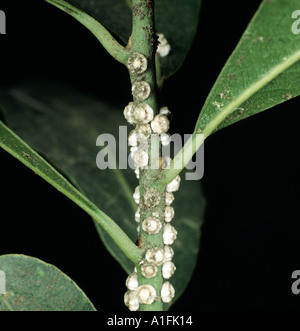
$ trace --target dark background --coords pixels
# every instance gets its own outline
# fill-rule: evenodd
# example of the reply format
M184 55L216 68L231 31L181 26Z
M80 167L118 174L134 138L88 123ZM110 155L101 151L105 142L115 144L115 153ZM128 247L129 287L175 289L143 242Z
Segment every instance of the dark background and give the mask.
M201 182L207 199L207 206L198 264L192 279L183 296L173 306L172 310L298 310L300 306L300 295L296 296L291 293L291 273L300 267L300 221L299 130L296 115L299 111L300 99L295 99L222 130L209 138L205 144L205 175ZM58 267L76 281L99 310L124 310L122 299L125 290L125 274L121 267L113 260L100 241L89 216L75 205L5 152L0 150L1 180L0 254L21 253L37 257ZM112 85L118 90L118 104L127 105L130 88L127 70L110 58L90 33L72 18L40 0L29 1L1 0L0 10L7 12L7 36L0 35L0 86L4 87L33 78L49 79L63 82L108 100L116 100L112 92ZM174 114L172 132L191 133L202 105L217 76L261 1L213 1L203 0L197 37L184 65L176 75L167 81L164 90L164 104L168 105ZM107 68L116 74L105 75ZM78 68L75 74L74 65Z

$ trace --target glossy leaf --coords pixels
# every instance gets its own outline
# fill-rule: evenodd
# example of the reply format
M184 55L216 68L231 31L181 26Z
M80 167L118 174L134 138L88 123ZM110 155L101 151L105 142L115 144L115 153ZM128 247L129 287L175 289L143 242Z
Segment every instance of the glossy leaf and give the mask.
M161 59L162 78L167 78L176 72L182 64L190 48L197 29L201 0L155 0L155 6L156 28L157 32L165 34L171 46L172 50L170 54L165 58ZM88 0L68 0L69 3L84 11L93 17L121 39L126 46L130 35L132 23L131 11L128 0L102 0L98 1Z
M13 254L0 256L0 269L5 273L6 283L6 294L0 296L0 311L95 311L94 307L82 290L67 276L54 266L32 257Z
M197 129L206 129L207 134L265 110L299 95L300 91L300 37L292 32L292 25L295 21L291 16L299 4L299 0L264 0L242 37L239 43L224 67L205 103L197 124Z
M1 101L9 126L37 150L42 153L59 169L97 205L106 213L113 217L134 242L137 238L137 224L133 218L137 207L132 198L132 194L138 183L132 170L99 170L96 165L96 157L101 148L96 146L96 140L99 134L110 133L119 139L118 125L126 126L125 121L120 110L89 96L84 95L62 86L41 84L27 84L26 87L12 89L0 96ZM182 186L175 196L174 206L176 214L174 224L179 234L178 240L174 243L175 257L175 262L178 268L171 281L175 284L177 298L181 293L188 283L196 263L199 246L200 230L203 214L204 204L199 182L182 180ZM128 273L132 273L133 265L115 244L102 228L96 225L98 231L106 247ZM123 149L127 147L127 136L121 138Z

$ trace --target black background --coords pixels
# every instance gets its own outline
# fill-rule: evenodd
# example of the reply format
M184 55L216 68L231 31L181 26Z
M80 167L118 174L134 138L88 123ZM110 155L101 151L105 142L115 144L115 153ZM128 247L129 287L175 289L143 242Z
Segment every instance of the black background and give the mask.
M291 293L291 273L300 267L300 216L299 203L300 195L299 156L299 125L295 117L299 110L300 100L297 98L220 131L209 138L205 144L205 175L201 182L207 199L207 207L197 268L185 293L173 306L172 310L297 310L300 306L300 295L296 296ZM5 152L0 150L1 180L0 254L21 253L37 257L58 267L76 281L99 310L125 310L122 300L125 290L125 272L111 257L100 241L90 218L75 205ZM0 10L7 12L7 35L0 35L0 86L5 87L34 78L49 79L63 82L124 106L128 103L130 88L128 75L125 68L110 58L90 33L73 19L42 0L24 1L1 0ZM172 132L191 133L202 105L217 76L261 1L212 1L204 0L202 8L197 36L184 65L176 75L167 81L164 90L164 104L169 105L174 115ZM112 91L118 90L118 101ZM108 68L113 75L106 75Z

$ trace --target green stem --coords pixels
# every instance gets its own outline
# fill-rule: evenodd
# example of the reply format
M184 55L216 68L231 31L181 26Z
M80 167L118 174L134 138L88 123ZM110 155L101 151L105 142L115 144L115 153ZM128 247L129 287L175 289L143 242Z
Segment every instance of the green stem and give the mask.
M128 52L126 48L119 44L105 27L93 18L84 12L73 6L67 2L62 0L44 0L72 16L93 33L94 35L108 52L114 58L119 62L126 65L128 58Z
M148 62L148 68L140 78L130 73L131 82L133 86L137 80L142 80L148 83L152 89L149 97L144 102L151 106L155 113L158 113L159 109L156 75L156 68L155 57L157 45L154 22L154 1L149 2L145 0L132 0L133 10L133 25L132 29L130 53L139 53L145 56ZM140 171L140 216L141 220L140 225L140 238L143 244L144 251L154 247L164 248L163 237L163 226L158 234L149 234L142 229L141 223L145 218L153 216L153 212L156 212L163 225L164 222L164 209L165 205L164 198L165 188L163 187L156 191L160 197L160 204L154 208L145 206L143 202L143 198L146 192L152 189L156 189L156 181L160 174L160 170L150 169ZM151 305L143 304L140 305L140 311L163 311L163 303L160 297L160 293L163 282L161 266L159 266L157 274L152 278L146 278L142 275L140 265L137 265L138 277L139 285L151 285L156 289L157 299ZM151 152L151 137L148 141L149 151L149 162L159 163L160 151L159 145L156 150Z
M156 47L155 31L154 22L154 12L153 7L149 7L146 0L132 0L133 8L133 24L132 29L130 53L141 53L147 58L148 62L148 70L144 74L142 80L148 82L151 88L151 93L146 101L153 109L156 114L158 111L157 92L155 59ZM133 74L130 74L131 82L133 86L137 79Z
M206 132L199 134L196 130L193 134L183 147L174 158L170 165L170 168L162 171L160 179L157 182L158 187L164 186L171 182L184 168L190 161L202 144L207 136Z

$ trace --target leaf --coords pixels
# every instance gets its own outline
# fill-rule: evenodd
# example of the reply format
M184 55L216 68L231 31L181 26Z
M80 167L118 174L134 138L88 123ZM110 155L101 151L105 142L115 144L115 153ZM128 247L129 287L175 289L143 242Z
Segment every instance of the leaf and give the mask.
M161 58L161 74L164 79L169 77L177 71L183 63L186 56L191 46L193 40L196 33L201 0L155 0L155 8L156 28L157 32L165 34L171 46L171 53L165 58ZM131 10L127 0L103 0L99 1L87 0L68 0L69 3L84 11L105 26L122 40L127 45L131 31L132 23Z
M78 163L73 176L80 181L86 166L86 162L89 162L90 167L87 171L97 170L93 157L97 154L94 140L89 140L96 133L96 127L93 127L90 132L90 136L86 134L85 119L80 115L76 117L75 112L73 117L69 117L69 112L74 107L71 103L66 109L63 105L57 108L58 113L54 117L47 105L47 98L50 87L44 86L46 90L40 91L40 95L44 95L44 104L41 102L19 91L12 92L16 99L7 95L1 94L1 103L6 105L9 110L7 118L14 120L16 131L27 140L38 150L45 152L50 159L57 160L57 165L64 169L70 169L70 177L72 180L72 175L73 163ZM51 166L27 145L23 141L0 122L0 146L11 153L14 156L60 191L93 217L97 224L97 228L118 252L118 256L131 265L132 263L119 248L115 242L120 241L122 235L125 241L129 239L125 233L120 233L118 225L109 217L95 206L92 202L81 193ZM120 181L117 180L119 172L117 172L115 182L108 183L103 177L98 177L99 182L94 181L93 175L87 174L89 177L88 181L82 180L83 184L83 188L88 187L87 191L96 192L101 182L101 189L110 188L111 183L116 184L120 187ZM106 211L111 212L110 205L115 199L114 194L109 194L103 190L103 194L98 196L102 201L106 200ZM93 144L87 145L94 150L95 154L85 154L85 145L89 141ZM93 121L93 117L98 109L92 108L90 121ZM68 129L60 125L65 119L69 124ZM131 241L127 244L134 246L128 250L132 253L136 247ZM128 195L128 189L126 185L122 191L126 199L126 192ZM53 141L53 148L50 152L48 146L49 141ZM83 140L76 138L80 129ZM58 135L52 135L55 130L60 130ZM65 161L60 153L68 157ZM81 110L84 109L85 105L81 105ZM101 123L101 116L97 121ZM132 201L131 191L129 197ZM110 252L115 256L114 251ZM75 153L76 148L79 153ZM69 91L71 96L73 92ZM74 102L78 101L72 98ZM65 109L64 113L61 109ZM46 118L48 114L50 118ZM27 123L23 122L27 119ZM123 212L121 208L119 212Z
M137 224L134 220L134 216L137 206L134 202L132 196L135 186L139 185L132 170L99 170L96 165L96 156L101 148L95 146L98 135L105 133L112 134L119 139L119 125L126 126L126 123L119 109L93 98L62 86L40 83L34 84L26 84L26 87L22 87L11 89L0 95L0 99L9 125L24 139L40 152L59 169L97 205L106 213L112 216L121 228L125 230L131 240L137 241ZM178 268L171 281L175 284L177 299L188 283L196 263L199 246L200 228L202 221L204 205L199 182L182 180L182 186L175 199L174 204L176 215L174 222L179 234L174 246L175 254L175 262ZM129 274L133 271L134 266L115 244L102 228L96 225L103 242L110 252ZM127 136L122 139L123 149L127 148Z
M300 42L299 35L292 34L291 27L293 23L291 16L299 4L299 0L264 0L242 37L239 43L224 67L209 95L205 103L197 124L196 129L205 129L207 134L265 110L299 95L300 91Z
M163 79L166 79L176 73L183 63L189 51L197 31L198 22L201 3L201 0L155 0L156 12L155 11L156 22L156 31L164 34L171 46L171 51L167 57L161 58L161 74Z
M13 254L0 256L0 269L5 273L7 294L0 296L0 311L91 311L95 311L95 308L83 291L66 275L54 266L46 263L36 258L22 255Z
M69 198L90 215L101 228L109 235L114 242L124 249L126 256L137 263L141 257L141 253L127 236L113 220L100 210L88 199L81 193L46 161L41 157L20 138L0 121L0 146L44 179L58 190Z

